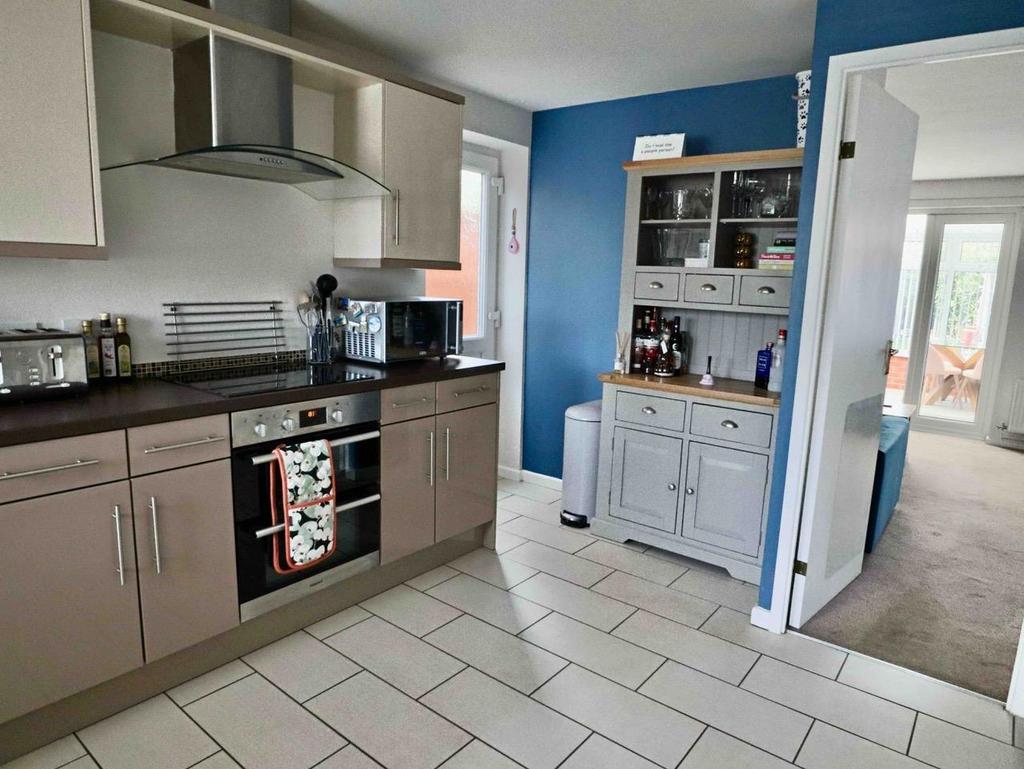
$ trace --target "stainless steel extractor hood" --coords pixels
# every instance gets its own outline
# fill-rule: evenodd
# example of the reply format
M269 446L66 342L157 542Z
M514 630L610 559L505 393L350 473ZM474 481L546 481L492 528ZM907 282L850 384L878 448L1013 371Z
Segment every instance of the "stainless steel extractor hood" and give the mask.
M292 59L211 34L173 49L174 106L176 151L172 154L109 166L101 170L147 165L209 173L292 185L318 200L352 197L378 197L390 195L390 191L372 177L335 159L293 147ZM282 33L290 33L290 3L279 0L206 0L196 3Z

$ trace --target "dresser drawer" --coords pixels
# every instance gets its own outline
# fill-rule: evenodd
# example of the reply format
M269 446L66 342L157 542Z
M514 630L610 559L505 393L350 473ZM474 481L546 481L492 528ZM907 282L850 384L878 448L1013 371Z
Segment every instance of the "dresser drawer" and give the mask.
M436 399L434 382L383 390L380 395L380 424L388 424L415 419L435 414Z
M498 374L486 374L475 376L441 381L437 382L437 412L442 413L496 402L498 395Z
M228 415L224 414L150 425L128 429L128 451L132 476L136 476L222 458L230 455L230 431Z
M789 308L792 281L792 277L745 275L740 277L739 304L744 306L782 308Z
M616 394L615 417L617 421L645 425L680 432L685 430L686 401L621 391Z
M698 273L685 275L684 296L684 301L691 303L716 304L731 304L733 298L734 276L730 275L700 274Z
M124 431L114 431L0 448L0 503L55 493L125 478L128 474Z
M638 299L672 301L678 301L679 293L680 274L674 273L637 272L635 276L634 298Z
M770 446L773 419L772 415L704 404L693 404L690 430L690 434L766 448Z

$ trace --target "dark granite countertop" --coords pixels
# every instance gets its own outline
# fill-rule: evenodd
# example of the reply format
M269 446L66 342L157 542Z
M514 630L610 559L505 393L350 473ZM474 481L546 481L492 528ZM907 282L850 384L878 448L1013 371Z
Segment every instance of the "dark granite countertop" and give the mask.
M341 362L333 365L341 372L349 371L369 377L355 381L304 387L230 398L157 379L142 379L123 383L93 385L88 393L77 397L0 406L0 447L202 416L403 386L501 371L506 367L502 362L459 356L440 360L411 361L380 367Z

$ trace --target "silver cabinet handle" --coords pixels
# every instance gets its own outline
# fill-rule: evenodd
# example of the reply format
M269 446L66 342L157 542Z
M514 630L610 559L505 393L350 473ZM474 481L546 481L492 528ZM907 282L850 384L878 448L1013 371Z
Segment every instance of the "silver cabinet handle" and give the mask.
M451 433L450 428L445 428L445 480L449 481L450 455L450 439Z
M429 448L430 457L428 475L429 483L432 488L434 486L435 456L435 436L434 431L429 431Z
M453 397L457 398L466 395L487 391L490 387L487 385L482 385L478 387L470 390L462 391L457 391L453 392Z
M685 492L687 495L691 495L691 496L695 494L695 489L691 487L687 487Z
M337 447L379 438L381 434L379 430L369 432L330 441L331 447ZM258 465L272 462L276 458L274 454L266 454L253 457L251 461L253 465Z
M657 413L655 409L649 406L642 407L642 413L649 415L654 415Z
M657 281L653 281L649 283L648 288L657 290L659 289L663 289L664 287L663 283Z
M227 436L209 436L204 438L191 441L184 442L159 446L152 446L144 449L144 454L148 455L151 454L180 449L193 447L227 440Z
M357 508L380 500L381 494L374 494L345 504L336 506L336 512L341 512ZM265 538L274 534L283 532L285 528L285 524L281 523L267 528L257 530L254 536L258 539Z
M677 485L673 483L669 483L667 488L671 491L676 491L677 489Z
M404 408L430 402L430 398L425 396L417 400L402 402L392 402L392 408L396 409L400 408Z
M721 426L727 429L738 429L739 425L734 421L730 419L726 419L721 422Z
M764 295L772 295L776 293L775 289L769 286L762 286L757 289L757 293Z
M400 245L400 199L399 190L396 189L393 195L394 199L395 221L394 243L396 246Z
M716 291L717 287L714 285L709 283L705 283L700 286L700 291L711 292Z
M151 513L152 531L152 535L154 551L154 557L156 574L160 575L162 570L161 555L160 550L158 528L158 519L156 499L150 496L149 507Z
M120 523L120 505L114 505L112 516L114 521L114 525L116 537L117 556L118 566L116 572L119 576L119 582L122 588L125 584L123 547Z
M8 472L0 473L0 480L9 480L46 474L66 470L95 465L99 464L100 460L90 459L86 460L76 459L73 462L66 464L16 472Z

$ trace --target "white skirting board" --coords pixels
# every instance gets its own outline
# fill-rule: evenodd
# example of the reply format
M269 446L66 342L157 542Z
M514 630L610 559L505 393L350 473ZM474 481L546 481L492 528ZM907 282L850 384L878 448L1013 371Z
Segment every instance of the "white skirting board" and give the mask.
M499 465L497 473L499 478L516 481L522 481L522 470L517 468L510 467Z
M562 490L562 479L537 473L530 471L522 470L520 480L531 483L561 492Z

